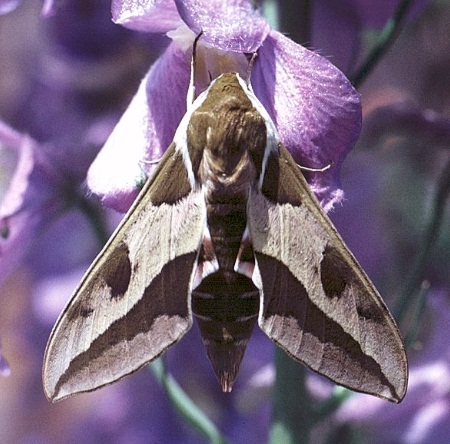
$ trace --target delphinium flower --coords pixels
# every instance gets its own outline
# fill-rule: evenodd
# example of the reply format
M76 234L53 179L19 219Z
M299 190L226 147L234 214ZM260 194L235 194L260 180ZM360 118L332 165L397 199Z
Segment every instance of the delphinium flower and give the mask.
M226 69L247 70L248 64L242 54L258 52L251 74L251 82L256 94L276 123L281 139L298 163L304 166L320 168L332 164L329 171L310 175L310 184L325 209L329 209L343 197L339 185L339 172L342 161L355 142L360 129L360 105L359 96L342 73L326 59L298 45L280 33L270 29L267 23L248 1L227 2L221 1L165 1L151 2L144 7L138 2L113 1L113 19L128 28L151 32L168 31L173 41L149 71L132 102L89 171L88 184L92 191L100 196L105 204L121 210L128 208L136 194L137 179L142 175L143 161L158 159L170 143L179 122L186 109L186 98L190 72L190 49L196 35L203 32L200 42L208 48L204 57L199 55L199 64L206 63L205 75L215 77Z

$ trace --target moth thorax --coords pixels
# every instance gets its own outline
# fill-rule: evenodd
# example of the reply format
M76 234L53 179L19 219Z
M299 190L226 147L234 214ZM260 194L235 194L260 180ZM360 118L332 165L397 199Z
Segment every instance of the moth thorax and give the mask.
M228 173L239 168L239 165L247 154L259 153L262 157L266 144L266 129L265 124L260 114L253 108L244 112L240 112L232 119L224 119L219 123L221 130L216 132L210 131L207 135L207 142L206 146L211 158L216 164L221 165L224 172Z

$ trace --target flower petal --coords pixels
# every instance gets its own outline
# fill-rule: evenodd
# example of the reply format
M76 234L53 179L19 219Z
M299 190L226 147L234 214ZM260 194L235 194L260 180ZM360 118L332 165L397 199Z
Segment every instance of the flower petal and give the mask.
M252 83L256 94L265 106L277 125L281 140L290 151L297 163L306 167L321 168L333 164L328 171L307 174L311 187L326 210L342 199L343 194L339 188L339 176L341 163L356 141L361 128L361 109L360 96L341 72L325 58L308 50L275 31L271 31L260 50L252 74Z
M270 29L266 20L253 7L249 1L245 0L175 0L180 16L196 34L203 32L202 40L219 49L236 52L247 53L255 52L259 48L266 37Z
M112 5L112 16L114 22L130 29L138 31L158 33L164 33L175 28L180 24L181 20L179 16L173 0L147 0L143 1L131 0L113 0Z
M378 107L368 114L365 120L360 142L365 146L372 146L387 135L394 134L407 135L423 141L423 143L429 146L442 146L450 150L450 119L429 108L423 109L409 102L396 102L388 105Z
M19 5L22 1L23 0L0 0L0 15L5 15L15 10Z
M0 283L28 251L37 231L59 211L61 204L59 200L55 198L55 190L61 189L58 185L58 176L54 172L47 160L44 148L28 137L23 136L15 141L12 137L4 137L6 125L1 125L0 132L0 142L17 151L18 159L17 165L8 190L0 206ZM12 130L8 133L13 134ZM15 142L11 144L7 142Z
M4 357L3 356L3 355L1 347L1 341L0 343L0 376L6 377L10 375L11 373L11 369L8 363Z
M178 124L186 111L186 99L190 72L188 59L176 44L172 43L152 67L142 82L137 93L88 171L87 181L91 190L100 197L104 204L122 212L127 210L138 193L138 183L142 178L146 169L148 174L152 168L144 161L159 160L172 141Z

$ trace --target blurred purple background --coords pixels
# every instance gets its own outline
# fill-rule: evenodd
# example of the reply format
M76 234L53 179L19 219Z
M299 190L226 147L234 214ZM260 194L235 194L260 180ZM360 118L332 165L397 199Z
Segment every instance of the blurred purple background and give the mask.
M109 387L51 405L44 397L41 380L43 350L55 320L83 273L101 246L85 216L78 209L64 206L66 195L52 193L46 203L39 202L39 187L69 186L76 190L73 199L88 193L83 183L89 165L131 99L145 73L169 40L126 30L111 22L110 1L63 1L52 17L42 18L40 2L23 2L11 13L0 16L0 119L21 134L30 135L43 174L28 179L36 184L36 196L27 204L33 209L27 216L17 215L18 222L34 226L5 258L0 244L0 265L9 271L0 288L0 373L6 373L5 359L10 369L9 377L0 376L0 443L195 443L207 441L179 417L149 370L145 369ZM359 89L362 95L364 120L361 139L344 164L342 178L345 202L331 214L336 226L391 308L404 285L423 238L440 175L450 156L450 3L436 0L417 2L398 40ZM439 237L422 276L430 284L419 325L414 325L410 312L401 326L405 336L413 327L417 334L408 351L411 371L410 388L403 403L397 406L365 395L352 396L336 413L324 419L315 429L314 442L321 443L329 433L337 442L392 443L446 443L450 434L450 226L447 208ZM221 394L195 326L183 340L167 352L167 367L195 402L206 412L226 437L233 443L266 442L270 424L273 344L256 328L232 394ZM312 40L302 42L303 31L288 23L283 29L283 17L299 14L294 5L281 6L281 31L287 30L291 38L326 56L349 76L356 71L377 33L395 9L397 1L376 2L359 0L331 1L316 2L310 23ZM0 202L6 194L20 150L0 137ZM310 390L319 397L329 392L329 385L317 377L310 377ZM111 229L121 216L105 211ZM0 13L15 2L0 1ZM51 155L53 163L50 170L45 160Z

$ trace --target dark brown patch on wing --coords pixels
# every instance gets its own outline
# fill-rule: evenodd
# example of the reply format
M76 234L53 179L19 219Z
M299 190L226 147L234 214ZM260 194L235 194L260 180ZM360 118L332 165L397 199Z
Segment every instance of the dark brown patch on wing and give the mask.
M115 249L111 251L108 261L105 265L103 275L101 276L106 284L111 290L111 299L119 298L123 297L128 289L132 272L132 268L129 256L129 250L127 245L122 242Z
M197 253L193 252L177 257L166 265L145 290L140 300L122 317L114 321L103 334L94 339L87 350L81 353L72 360L68 368L61 377L55 387L55 398L65 383L70 383L73 376L81 374L85 369L89 369L89 373L94 379L96 374L101 373L106 365L116 374L121 368L125 370L114 379L115 380L135 371L147 362L137 362L125 367L122 362L123 356L115 356L111 359L106 357L104 362L98 358L108 354L117 345L123 342L131 342L138 334L148 334L152 329L156 320L162 316L167 318L164 331L154 331L155 339L163 338L168 339L171 344L180 338L178 322L181 317L189 323L188 295L192 272ZM155 358L166 349L153 350L149 342L149 360ZM103 322L102 318L99 322Z
M320 277L325 294L330 298L341 297L347 285L346 277L351 278L351 271L346 263L342 259L336 250L328 244L324 252L320 267Z
M151 186L150 194L152 205L159 206L164 203L171 205L176 203L191 192L191 186L189 182L187 170L181 153L175 149L175 144L172 143L160 163L150 183L147 188Z
M320 278L325 294L330 298L343 298L349 301L354 300L354 305L360 319L373 321L379 324L383 324L385 318L379 306L373 303L372 299L366 296L364 288L361 283L355 276L347 262L345 262L338 250L328 244L323 254L323 258L320 265Z
M239 252L239 261L241 262L254 263L254 255L253 248L250 242L245 242L247 243L241 243L241 248Z
M268 160L263 182L261 191L266 198L273 203L284 204L288 203L296 207L301 206L304 199L304 191L297 185L300 179L305 185L306 183L298 166L294 161L285 147L280 144L278 153L271 153Z
M261 273L264 297L263 319L261 327L265 333L295 359L300 361L310 368L337 383L354 390L378 395L387 389L394 400L401 398L392 383L386 377L377 361L364 353L360 344L337 323L312 303L305 288L280 261L260 253L255 252L256 260Z
M72 322L76 320L80 317L85 318L89 317L93 312L94 310L88 305L83 301L79 300L78 300L75 305L71 306L69 311L67 312L68 320Z
M92 308L84 307L80 307L80 309L79 313L81 317L86 318L90 316L93 312L94 310Z

